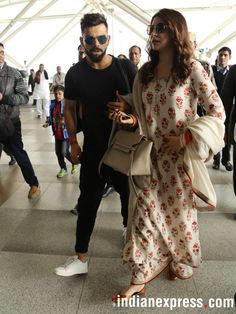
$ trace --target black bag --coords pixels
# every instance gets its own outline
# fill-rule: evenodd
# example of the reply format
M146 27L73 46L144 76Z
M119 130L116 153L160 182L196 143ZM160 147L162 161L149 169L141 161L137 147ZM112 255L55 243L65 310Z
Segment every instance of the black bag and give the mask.
M11 115L12 110L12 106L6 105L0 105L0 141L6 140L6 138L12 136L14 132L15 129L14 124L10 117Z

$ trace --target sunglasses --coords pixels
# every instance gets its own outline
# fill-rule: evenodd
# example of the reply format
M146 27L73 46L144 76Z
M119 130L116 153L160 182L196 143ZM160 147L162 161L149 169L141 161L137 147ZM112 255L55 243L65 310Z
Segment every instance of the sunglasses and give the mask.
M147 30L147 34L150 35L153 33L154 30L157 35L157 33L161 33L165 32L168 27L169 26L163 23L159 23L155 25L148 25Z
M94 45L96 42L97 39L100 45L101 43L101 45L106 43L107 41L107 36L105 35L101 35L96 37L90 36L88 36L84 38L86 44L90 45Z

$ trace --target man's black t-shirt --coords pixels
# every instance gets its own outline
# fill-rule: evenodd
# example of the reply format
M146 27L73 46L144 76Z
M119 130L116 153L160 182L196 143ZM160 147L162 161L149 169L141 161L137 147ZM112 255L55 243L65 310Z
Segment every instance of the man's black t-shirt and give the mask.
M84 141L83 150L87 149L92 151L103 152L106 150L111 130L112 122L108 117L108 112L107 103L110 101L116 101L116 90L122 95L127 94L131 89L136 71L132 63L128 60L122 60L112 57L112 62L110 66L104 69L95 69L89 66L84 59L69 69L66 75L65 82L65 98L71 100L75 100L79 102L82 107L82 127L84 135ZM126 72L127 79L123 78ZM120 62L121 67L116 63Z

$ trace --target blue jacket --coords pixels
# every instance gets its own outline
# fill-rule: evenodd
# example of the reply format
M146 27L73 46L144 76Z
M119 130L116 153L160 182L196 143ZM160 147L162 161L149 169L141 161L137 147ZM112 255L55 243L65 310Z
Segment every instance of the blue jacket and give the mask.
M49 118L47 122L52 126L53 122L53 110L56 104L56 100L54 99L55 100L51 100L49 111ZM68 139L69 138L68 134L65 124L65 122L62 127L63 127L63 131L64 139ZM64 116L64 98L61 102L61 114L63 118ZM52 127L53 132L54 134L54 131Z

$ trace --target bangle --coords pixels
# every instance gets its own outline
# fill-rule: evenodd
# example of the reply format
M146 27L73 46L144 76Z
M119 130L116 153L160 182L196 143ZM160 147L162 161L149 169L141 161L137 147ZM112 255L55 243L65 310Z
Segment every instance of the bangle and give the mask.
M137 120L136 116L132 115L129 116L133 119L133 123L129 126L133 127L137 124Z
M184 139L184 135L182 133L179 137L179 140L181 149L185 147Z

